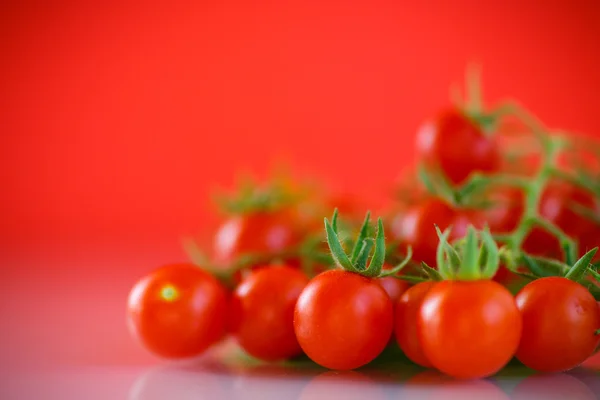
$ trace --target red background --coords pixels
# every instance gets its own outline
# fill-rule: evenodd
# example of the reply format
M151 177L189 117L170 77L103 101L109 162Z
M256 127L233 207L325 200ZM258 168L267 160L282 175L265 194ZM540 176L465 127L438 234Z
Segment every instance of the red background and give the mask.
M550 125L599 135L600 39L600 7L597 1L360 1L219 1L94 4L3 2L0 19L0 174L2 193L0 244L0 313L3 329L0 354L11 359L111 363L147 362L151 358L129 338L124 321L126 293L137 277L160 264L183 259L178 237L211 226L215 218L206 198L214 184L229 185L240 168L265 174L274 159L286 159L303 171L317 172L338 185L352 187L371 200L384 197L384 189L412 159L412 138L418 124L447 103L449 84L462 80L466 64L473 60L483 63L486 96L490 101L510 96L518 98Z

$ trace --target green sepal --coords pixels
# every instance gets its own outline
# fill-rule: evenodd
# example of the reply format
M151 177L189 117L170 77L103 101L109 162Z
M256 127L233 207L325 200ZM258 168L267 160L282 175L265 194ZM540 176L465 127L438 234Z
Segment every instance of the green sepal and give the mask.
M367 264L371 251L375 245L375 241L370 238L366 238L362 240L362 245L357 257L356 256L356 260L350 260L357 270L362 271L367 271Z
M534 276L540 277L544 277L555 276L555 275L549 273L540 266L537 261L528 255L526 254L522 254L522 260L526 268L530 271L531 271Z
M600 282L600 273L599 273L592 268L590 267L588 267L587 271L593 278L599 282Z
M359 255L364 247L363 242L368 235L369 231L370 217L370 212L368 211L366 215L362 226L361 227L359 234L355 242L350 259L351 263L355 263Z
M386 255L385 236L383 222L381 218L378 218L378 225L374 251L371 259L370 264L367 270L367 276L376 277L380 275L385 261Z
M360 271L355 268L346 254L344 249L332 224L330 224L327 218L324 219L327 239L333 258L336 264L342 268L352 272L359 273ZM334 212L334 222L336 218L338 213Z
M450 258L454 253L458 259L458 255L454 251L447 241L447 239L450 233L450 228L447 229L442 233L437 225L435 227L439 240L439 243L436 252L436 258L437 266L441 276L445 279L450 279L454 278L454 271L451 265L452 263ZM446 248L450 247L450 251ZM460 259L457 260L460 262Z
M486 255L485 263L481 274L483 278L491 279L495 276L499 268L500 262L500 258L499 251L498 247L491 234L487 227L482 231L481 236L483 243L482 250L482 254L485 253Z
M461 267L456 272L456 278L462 280L472 280L480 278L480 271L478 266L479 250L477 238L477 234L473 226L469 226L465 240L465 244L463 250Z
M595 247L582 256L571 268L565 275L565 278L572 280L577 282L583 278L591 262L598 250L598 247Z
M380 273L379 277L384 277L397 275L410 261L412 257L412 247L408 246L407 251L406 257L397 265L389 270L383 271Z
M421 266L423 270L431 280L435 281L439 281L444 280L439 272L439 271L431 267L426 263L422 260L421 265Z

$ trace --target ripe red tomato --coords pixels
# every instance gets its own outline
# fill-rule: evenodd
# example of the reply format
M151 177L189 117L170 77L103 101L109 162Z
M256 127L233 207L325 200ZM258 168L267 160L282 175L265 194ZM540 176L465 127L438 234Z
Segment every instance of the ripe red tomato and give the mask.
M455 210L443 200L436 198L431 198L411 208L393 219L390 226L392 239L400 242L403 247L411 245L413 252L413 259L417 261L424 261L433 268L436 264L436 251L439 241L435 228L437 224L442 231L452 225L452 231L449 238L451 241L462 237L466 234L469 225L473 225L477 228L482 228L485 222L481 213L475 210Z
M493 204L491 207L485 209L485 219L491 232L494 233L508 233L514 230L517 226L524 211L524 192L516 188L502 188L500 189L491 191L485 194Z
M533 369L544 372L560 372L576 367L587 359L593 352L600 342L600 336L596 335L595 331L600 328L600 312L596 301L587 289L581 285L563 277L548 277L535 280L526 285L516 296L516 303L523 317L523 330L520 344L516 356L525 365Z
M442 281L433 286L425 296L418 315L417 327L424 354L434 367L452 377L464 379L474 379L493 375L509 362L518 347L521 334L521 316L510 292L500 284L489 280L477 281Z
M230 307L231 317L231 333L243 349L251 355L262 360L271 361L286 359L301 354L302 351L295 336L293 323L294 309L297 299L309 280L299 269L286 266L272 266L259 269L252 273L242 281L233 294Z
M383 351L391 336L393 324L393 304L385 291L375 280L342 270L331 270L320 274L311 280L300 296L296 305L294 320L295 333L303 350L313 361L329 369L346 370L354 369L369 363Z
M170 358L184 358L198 355L222 337L225 331L226 323L227 293L223 286L212 276L196 266L189 264L176 264L165 266L156 270L136 283L130 293L128 301L128 319L132 331L149 350L163 357Z
M390 276L382 278L378 278L377 281L382 287L386 292L390 298L393 304L397 301L400 297L410 286L409 282Z
M216 263L228 264L241 255L248 254L276 254L293 248L301 242L303 235L302 228L293 212L287 209L273 212L255 212L232 217L224 222L216 232L214 246L214 254Z
M461 184L474 172L495 172L499 167L501 162L499 145L494 137L484 134L481 128L460 110L456 109L448 109L439 114L436 118L423 124L416 136L416 149L424 162L440 166L450 181L455 184Z
M435 283L434 281L426 281L418 284L410 288L401 295L399 299L395 304L395 324L394 331L398 344L408 358L417 364L426 367L431 367L431 364L423 352L417 328L417 322L423 300Z

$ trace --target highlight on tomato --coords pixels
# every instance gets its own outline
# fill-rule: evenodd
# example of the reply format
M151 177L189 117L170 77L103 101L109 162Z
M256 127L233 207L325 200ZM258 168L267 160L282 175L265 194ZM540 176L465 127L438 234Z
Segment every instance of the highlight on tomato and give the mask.
M491 280L499 267L499 252L496 244L488 230L484 230L478 235L474 228L470 227L461 247L452 247L447 241L450 231L446 230L443 234L438 230L440 241L437 252L437 264L439 273L444 280L433 285L426 294L420 307L417 323L420 341L426 359L438 370L452 377L463 379L476 379L493 375L505 366L515 354L521 337L522 320L512 295L505 287Z
M338 269L323 272L312 279L301 293L296 305L294 317L294 326L297 339L306 355L316 363L329 369L342 370L356 369L372 361L383 351L391 337L393 325L393 305L389 296L376 279L396 275L409 260L410 254L403 263L392 269L382 272L385 259L385 243L383 223L379 218L376 238L370 237L369 232L371 230L368 213L350 254L347 254L338 235L337 209L331 223L325 218L325 224L327 240Z
M588 289L577 282L583 278L590 261L595 255L597 247L578 260L564 276L553 276L537 279L526 285L516 296L516 304L522 315L523 323L523 330L516 356L523 364L538 371L551 373L566 371L578 366L591 356L600 343L600 310L596 301Z
M224 336L226 328L227 300L227 290L212 276L193 264L171 264L157 269L137 282L130 292L127 309L130 328L132 332L147 349L161 357L170 358L187 358L199 355Z
M255 357L267 361L274 361L286 359L299 355L302 351L295 336L293 320L296 302L300 294L308 282L307 276L299 269L284 265L275 265L261 268L253 272L240 283L233 293L230 306L231 320L230 332L237 342L246 352Z

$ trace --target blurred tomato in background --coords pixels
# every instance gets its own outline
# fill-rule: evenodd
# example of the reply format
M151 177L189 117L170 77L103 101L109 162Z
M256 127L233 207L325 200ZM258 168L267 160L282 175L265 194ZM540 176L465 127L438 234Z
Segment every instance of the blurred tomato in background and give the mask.
M0 174L2 182L0 313L3 323L2 357L11 360L92 363L144 363L152 360L127 334L124 308L128 290L138 277L157 266L186 259L180 245L180 236L212 230L217 217L208 200L213 185L231 185L239 169L265 175L275 160L284 160L301 173L322 176L327 184L351 195L360 196L375 208L390 198L391 184L412 161L414 136L420 123L447 105L450 83L462 81L466 64L474 60L483 64L486 99L495 101L508 96L517 98L551 126L600 135L598 88L600 84L600 4L594 1L544 2L510 0L495 4L471 0L418 2L392 1L223 1L185 2L4 2L0 11Z

